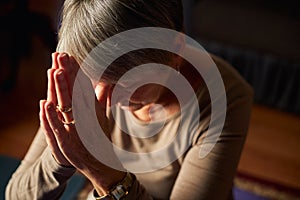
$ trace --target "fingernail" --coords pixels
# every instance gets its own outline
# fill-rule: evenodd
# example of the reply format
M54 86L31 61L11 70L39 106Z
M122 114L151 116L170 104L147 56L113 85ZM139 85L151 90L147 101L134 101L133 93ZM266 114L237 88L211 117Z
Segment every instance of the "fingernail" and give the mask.
M53 105L51 103L46 106L47 110L52 110L53 109Z
M66 53L62 53L60 56L62 62L64 63L68 62L68 55Z

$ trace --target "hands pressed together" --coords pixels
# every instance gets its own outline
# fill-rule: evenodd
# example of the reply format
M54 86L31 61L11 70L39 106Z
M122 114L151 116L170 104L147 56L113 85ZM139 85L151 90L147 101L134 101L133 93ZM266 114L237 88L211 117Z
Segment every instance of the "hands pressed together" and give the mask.
M65 53L52 53L52 68L48 70L48 83L47 100L40 100L40 120L41 126L44 130L47 143L52 152L52 155L59 164L66 167L74 167L86 176L93 184L98 192L103 194L114 184L116 183L124 177L125 172L118 171L103 164L91 155L89 151L84 146L76 130L75 123L72 113L72 97L73 87L77 73L79 69L79 65L74 58ZM97 97L96 110L99 122L101 126L108 126L108 121L106 114L107 99L109 99L109 94L110 86L106 84L98 84L96 89L97 91Z

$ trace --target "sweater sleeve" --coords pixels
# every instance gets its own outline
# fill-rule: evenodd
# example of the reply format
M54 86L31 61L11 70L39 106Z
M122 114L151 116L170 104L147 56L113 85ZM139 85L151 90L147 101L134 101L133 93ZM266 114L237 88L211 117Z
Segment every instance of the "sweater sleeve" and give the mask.
M75 168L70 168L64 167L58 164L53 157L50 150L47 147L46 141L43 133L40 128L26 155L22 161L20 165L12 176L6 188L6 200L16 200L20 199L24 200L41 199L58 199L64 191L66 184L68 180L75 172Z

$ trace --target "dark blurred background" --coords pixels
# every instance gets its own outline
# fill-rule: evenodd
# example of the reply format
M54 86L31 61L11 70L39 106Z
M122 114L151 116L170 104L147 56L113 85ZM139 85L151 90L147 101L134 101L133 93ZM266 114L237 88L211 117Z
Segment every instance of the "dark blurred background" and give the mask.
M186 0L186 13L187 32L209 51L223 58L231 63L245 78L253 87L255 91L255 102L266 105L290 112L300 114L300 32L300 16L299 7L296 0L253 0L249 1L243 0Z
M27 116L29 111L36 110L37 100L44 97L46 76L45 71L50 65L51 60L50 53L55 51L57 39L57 31L56 29L61 2L57 1L20 0L1 0L0 3L0 76L0 96L1 94L0 105L1 115L0 126L3 127L12 123L16 120Z

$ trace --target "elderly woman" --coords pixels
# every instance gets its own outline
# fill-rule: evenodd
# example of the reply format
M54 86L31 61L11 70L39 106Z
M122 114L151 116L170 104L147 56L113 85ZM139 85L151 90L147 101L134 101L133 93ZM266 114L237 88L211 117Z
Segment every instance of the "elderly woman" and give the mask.
M77 170L85 176L95 188L87 198L94 199L232 199L231 192L233 181L240 155L246 136L252 101L252 90L229 65L220 59L188 45L183 33L182 0L65 0L57 52L52 55L53 61L52 67L48 71L48 99L40 101L40 118L41 126L27 154L19 167L12 177L6 189L6 199L60 199L68 180ZM202 64L199 69L193 64L198 60ZM87 94L90 89L93 97L89 99ZM210 71L211 66L216 66L215 70ZM213 71L220 74L211 76ZM107 42L111 38L115 39Z

